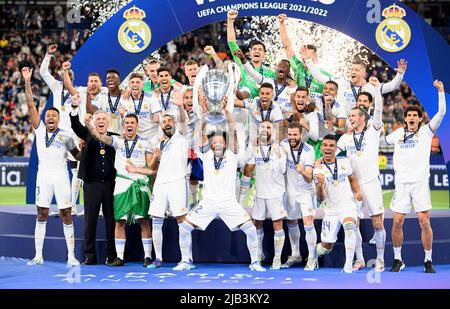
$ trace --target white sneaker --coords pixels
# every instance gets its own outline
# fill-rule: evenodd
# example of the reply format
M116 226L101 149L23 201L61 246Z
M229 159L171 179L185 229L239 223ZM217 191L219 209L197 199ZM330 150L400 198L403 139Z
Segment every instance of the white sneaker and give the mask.
M289 256L287 261L280 267L283 268L289 268L293 266L302 262L302 257L300 256Z
M345 265L342 271L344 273L345 273L349 274L353 272L352 266L350 265L351 266L347 266Z
M80 262L74 257L68 257L67 264L68 268L69 267L79 266L80 264Z
M249 265L249 269L252 271L254 271L263 272L267 270L263 267L261 265L259 261L255 262Z
M357 259L353 264L352 268L354 272L355 271L360 270L364 268L365 266L365 261L363 260Z
M42 257L35 257L26 264L31 266L34 265L41 265L45 262L44 261Z
M319 268L318 259L316 258L308 258L307 262L304 268L305 271L314 271L314 270Z
M175 271L182 271L195 269L197 267L191 262L180 261L173 269Z
M281 258L274 258L273 260L272 267L271 265L270 269L277 270L281 268Z
M100 208L99 215L99 217L104 217L103 214L102 208Z
M384 260L378 259L377 259L375 263L375 272L382 272L386 269L385 268Z

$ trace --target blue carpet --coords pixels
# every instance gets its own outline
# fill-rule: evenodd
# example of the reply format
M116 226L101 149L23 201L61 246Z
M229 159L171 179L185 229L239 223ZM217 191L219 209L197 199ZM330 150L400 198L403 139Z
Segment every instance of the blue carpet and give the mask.
M278 271L267 269L265 273L251 272L246 265L238 264L197 264L197 270L185 272L172 272L173 263L167 263L162 268L154 270L143 268L140 263L129 263L125 267L111 268L103 265L68 268L64 263L47 261L43 265L35 266L25 265L29 260L18 258L0 257L0 289L139 289L285 289L393 289L423 289L450 288L450 265L436 265L437 274L425 274L422 267L407 267L400 273L385 272L377 274L368 269L350 274L341 274L341 269L333 268L322 268L313 272L307 272L300 268L283 269Z

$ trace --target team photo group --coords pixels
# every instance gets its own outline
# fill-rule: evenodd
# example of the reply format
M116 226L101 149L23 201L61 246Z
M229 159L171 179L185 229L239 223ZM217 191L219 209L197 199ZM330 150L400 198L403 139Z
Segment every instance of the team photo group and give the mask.
M215 65L202 65L195 58L184 62L185 83L176 79L170 65L163 60L151 59L144 65L145 72L118 72L113 62L107 71L89 73L87 85L78 85L70 60L61 63L60 77L51 75L49 66L58 50L57 45L49 44L38 73L51 91L54 104L39 115L32 89L33 67L21 67L30 122L34 130L39 161L36 182L36 199L35 256L28 265L44 264L43 248L46 236L46 227L54 198L61 219L67 248L67 265L81 265L75 256L75 240L72 216L76 214L76 203L81 186L84 199L84 265L105 264L112 267L125 266L126 224L139 224L144 255L144 267L151 269L164 268L163 245L163 226L166 218L172 217L177 219L181 259L173 271L195 270L192 231L205 231L213 219L220 218L231 231L243 231L250 256L249 267L251 271L282 270L304 263L305 271L319 271L319 258L330 253L338 239L338 233L343 229L345 261L341 271L348 274L365 268L368 259L374 259L374 272L399 272L405 268L403 257L408 255L408 250L402 250L405 215L416 212L415 223L420 226L423 249L424 273L435 273L432 261L433 231L430 223L431 199L429 182L432 141L446 113L444 85L439 79L434 81L435 93L429 93L429 101L437 107L437 113L426 118L420 105L408 105L403 112L404 124L386 135L383 120L384 96L400 88L408 67L406 59L398 59L395 76L391 80L382 82L372 74L367 62L353 57L346 78L335 78L318 57L321 46L305 42L298 51L291 40L299 40L286 27L287 15L278 15L276 27L283 47L284 58L272 67L264 65L270 56L266 44L255 39L247 46L239 46L236 39L238 11L230 10L227 15L225 35L232 60L223 60L216 51L217 46L202 46L204 55L213 61ZM395 192L390 203L393 219L392 230L387 235L384 225L384 207L379 165L380 140L393 147L393 167L395 171ZM371 217L376 256L364 256L360 226L365 213ZM99 211L102 215L106 232L106 261L97 259L96 234ZM264 234L263 223L270 219L273 227L273 259L263 245ZM320 207L323 214L321 230L313 224ZM300 254L301 238L306 240L308 254L305 258ZM385 261L385 250L394 250L394 261ZM283 246L291 247L287 260L282 259ZM73 177L69 177L69 163Z

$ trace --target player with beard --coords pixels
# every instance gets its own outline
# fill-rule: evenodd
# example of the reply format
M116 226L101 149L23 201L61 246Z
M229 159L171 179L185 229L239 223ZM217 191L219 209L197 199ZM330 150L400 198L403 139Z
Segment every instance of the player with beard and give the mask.
M237 155L238 151L237 136L234 125L234 121L231 113L225 110L230 136L233 138L229 140L227 133L217 134L211 137L209 141L207 136L203 135L202 139L204 143L202 150L204 150L210 142L210 149L201 154L204 165L205 178L204 183L203 200L194 208L193 208L180 225L180 247L182 255L182 260L173 270L189 270L195 268L192 262L192 237L191 233L195 229L205 230L213 219L218 218L222 219L231 231L241 230L246 234L247 246L250 253L251 261L249 268L253 271L266 271L260 264L258 253L258 241L255 227L248 214L236 201L234 178L239 159ZM227 142L231 144L231 149L228 149Z
M243 101L235 100L234 106L238 108L244 108L248 109L252 118L250 133L250 141L254 146L257 137L253 135L259 131L259 126L265 121L270 121L273 128L275 123L276 127L283 120L282 111L272 100L274 95L273 90L273 86L269 83L263 83L260 88L260 97L253 99L247 99ZM250 184L254 166L253 165L245 164L244 171L241 180L239 199L241 206L245 208L245 201Z
M302 56L311 73L319 82L324 83L330 80L335 80L339 86L338 91L337 101L345 107L347 114L356 105L358 94L362 92L369 92L374 98L376 92L373 86L366 81L367 73L367 66L365 62L357 60L353 62L350 68L350 79L334 79L321 73L317 68L316 64L312 60L312 53L304 45L302 48ZM397 62L396 75L392 81L382 84L382 95L393 91L399 88L407 68L407 63L403 58Z
M143 91L147 92L151 92L158 88L159 88L159 80L157 71L161 66L160 60L152 59L147 63L145 70L146 75L149 79L145 82L143 87ZM173 78L170 83L172 86L177 87L181 87L182 85L175 80Z
M268 120L264 120L261 124L258 131L259 135L258 145L253 147L249 152L250 158L247 162L246 168L255 169L256 189L255 201L252 213L252 217L257 230L260 261L264 260L263 243L264 234L263 225L263 221L267 218L272 219L274 231L274 257L271 269L280 269L281 265L281 253L285 239L282 220L286 217L286 212L283 205L283 199L285 191L286 153L273 139L274 125Z
M137 221L140 225L142 242L144 250L144 268L151 264L152 237L148 219L149 197L148 176L156 173L154 169L148 168L154 165L155 160L152 155L152 149L149 141L141 138L137 133L139 117L133 114L129 114L125 116L123 123L124 131L124 137L102 135L87 121L86 126L94 138L107 145L113 146L116 151L115 160L115 168L117 171L114 190L114 217L116 221L115 234L115 243L117 254L117 258L110 266L124 266L124 255L126 239L125 226L127 222L130 224Z
M90 96L87 97L86 106L87 112L93 115L97 110L105 111L109 115L111 119L108 131L113 132L120 135L122 134L122 121L120 111L119 111L121 106L126 100L122 97L121 92L119 87L121 82L120 79L120 75L118 71L114 69L108 69L106 76L106 82L108 90L107 96L103 96L93 104L92 104Z
M33 100L33 96L31 88L31 82L32 70L27 67L23 67L21 72L25 82L25 88L26 102L31 124L35 131L35 136L37 152L39 159L36 183L36 199L37 217L35 229L35 256L27 265L34 265L43 264L43 245L45 237L49 208L54 195L63 223L63 227L68 253L67 266L77 266L81 263L75 258L74 249L75 244L73 223L71 214L70 191L70 182L66 164L68 151L72 154L74 158L79 159L80 152L76 147L72 138L68 133L58 127L60 119L58 109L51 107L46 111L44 122L41 121L37 110Z
M319 124L320 138L328 134L332 134L341 135L345 133L347 117L347 113L345 107L337 101L338 91L339 87L337 83L333 81L327 81L323 87L323 92L321 95L317 95L315 99L315 104L317 108L319 117Z
M353 173L352 167L349 160L344 157L336 157L337 144L335 135L326 135L321 144L322 158L315 163L314 175L316 180L316 191L318 199L322 201L324 205L324 217L322 221L321 242L316 247L316 253L319 257L329 253L333 248L342 225L345 233L345 251L346 259L343 272L348 273L352 273L352 264L355 251L355 234L357 215L355 200L361 200L362 198L357 178Z
M190 141L189 136L186 135L186 112L181 104L178 109L180 129L177 129L177 121L175 116L169 112L164 112L160 126L164 135L157 150L155 157L157 159L151 167L155 169L159 161L158 171L154 185L149 213L152 217L152 228L156 260L147 268L158 268L162 266L162 249L163 239L162 228L167 210L169 210L170 214L177 219L180 225L188 211L188 201L187 166ZM176 100L173 104L177 103Z
M368 115L365 109L361 107L356 107L352 109L349 115L349 120L352 132L343 135L339 140L337 146L339 151L346 151L346 155L350 162L361 189L363 206L367 208L372 219L372 223L375 230L375 236L377 252L377 256L375 266L375 271L380 272L384 271L384 254L386 234L383 224L383 219L384 209L383 205L381 184L379 178L379 164L378 156L381 130L383 126L382 119L382 106L381 85L377 78L371 77L370 82L376 89L374 116L372 122L368 124ZM362 250L362 238L358 227L355 232L356 240L356 260L353 266L353 270L358 270L365 267L365 263ZM359 219L357 225L359 228Z
M433 233L430 224L430 213L432 206L430 196L429 180L430 174L430 152L432 140L443 119L446 112L446 104L444 86L441 81L435 80L434 85L438 91L439 103L438 111L428 124L421 126L423 111L420 107L413 105L407 107L404 112L405 127L397 129L385 138L388 145L394 144L393 162L395 173L395 191L391 204L391 208L394 213L392 232L392 238L394 254L394 261L390 272L400 272L405 266L402 260L401 251L403 240L403 226L406 214L410 212L412 204L417 212L422 234L422 241L425 252L424 266L426 273L434 273L435 271L432 265L432 245Z
M230 10L227 14L227 37L228 45L233 56L233 60L239 65L242 73L242 78L240 86L249 89L251 98L256 98L259 94L259 90L257 84L253 80L246 72L243 68L240 59L233 55L236 50L240 49L236 41L236 36L234 27L234 23L238 15L238 11L234 10ZM275 78L275 73L271 70L265 66L263 64L265 60L266 49L265 45L261 41L254 40L250 42L249 48L249 52L251 61L251 65L263 75L268 77Z
M142 90L143 84L143 78L141 74L137 73L131 73L129 80L129 85L131 92L128 100L122 102L119 111L123 118L126 114L132 114L138 116L138 126L137 133L141 139L149 139L149 140L153 146L157 145L159 141L158 124L160 120L161 110L158 102L154 100L150 94Z
M287 57L290 61L290 65L293 70L297 86L305 86L310 92L313 97L323 92L323 87L325 85L314 78L309 70L307 65L303 62L299 60L295 54L292 44L287 31L285 22L286 18L286 14L279 14L278 18L280 29L280 35ZM317 65L317 50L316 46L312 45L306 45L306 47L311 54L311 58L313 63ZM332 77L327 71L323 69L318 70L325 76Z
M301 262L302 258L300 252L300 232L298 224L298 219L303 218L304 228L306 233L305 237L307 244L309 253L308 260L305 270L314 270L316 267L315 247L317 242L317 234L314 227L314 210L316 202L314 188L312 182L313 171L315 158L314 153L314 149L308 144L301 141L302 128L299 124L294 122L289 125L287 131L288 138L283 140L280 145L287 154L286 181L286 193L287 222L291 247L291 254L286 263L282 265L283 268L290 267Z

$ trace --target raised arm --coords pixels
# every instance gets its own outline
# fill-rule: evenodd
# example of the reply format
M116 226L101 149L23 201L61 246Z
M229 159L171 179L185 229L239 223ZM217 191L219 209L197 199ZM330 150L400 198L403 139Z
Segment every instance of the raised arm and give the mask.
M278 18L280 30L280 35L282 43L286 53L287 58L290 59L295 55L295 53L290 40L285 24L286 14L281 14L277 16L279 17Z
M146 166L148 167L136 167L133 163L129 162L128 162L126 166L126 170L130 173L135 173L143 175L148 175L146 176L154 175L156 174L156 170L149 168L152 164L153 165L152 159L153 157L151 153L146 153Z
M105 134L100 134L92 125L90 120L92 119L92 116L87 116L90 114L87 114L86 117L85 121L86 127L89 131L92 136L97 140L107 145L110 145L110 147L113 143L113 139L112 137Z
M34 103L33 96L31 88L31 80L32 72L33 70L28 67L24 67L23 69L22 67L22 75L25 81L25 88L26 102L28 109L28 113L30 117L31 123L34 129L38 127L40 120L39 114Z
M216 68L219 69L225 69L225 65L221 58L218 56L213 46L212 46L209 45L204 47L204 52L208 55L212 57L216 65Z
M92 103L93 93L92 95L91 90L88 89L87 91L86 98L86 112L92 114L92 115L99 109L94 105Z
M374 112L373 117L372 124L376 130L378 130L383 126L382 119L382 98L383 100L381 93L381 84L377 78L375 77L371 77L370 76L369 81L375 88L374 105Z
M51 57L55 52L57 49L57 45L54 44L49 46L46 54L41 64L40 69L40 75L43 79L52 92L56 92L57 90L58 82L52 75L49 71L48 69Z
M234 23L238 15L238 11L234 10L231 10L227 12L227 41L230 42L236 42L236 38L234 26Z
M72 96L76 94L77 91L72 82L69 76L69 71L71 67L71 66L70 62L64 62L62 65L62 72L64 85L68 91L69 91Z
M404 59L400 59L397 63L398 66L396 70L397 72L396 76L389 82L383 84L381 90L383 95L384 94L385 94L393 91L399 88L400 86L407 68L407 63Z
M438 129L443 119L446 112L446 102L443 82L436 79L433 84L436 88L438 91L439 101L439 105L437 114L432 118L429 125L432 130L435 131Z
M75 134L81 139L86 140L86 138L88 134L89 133L87 128L80 123L78 113L78 107L80 103L80 99L79 96L72 98L72 110L70 114L71 127Z
M320 201L324 201L326 200L325 181L325 177L323 173L322 172L318 172L316 175L316 193L317 197ZM321 169L321 164L317 162L315 164L315 168L320 169Z
M237 154L239 150L239 146L236 128L235 129L235 124L234 119L231 113L225 108L224 107L224 112L226 116L229 127L229 130L232 136L232 144L230 148L233 153Z
M311 51L308 50L306 46L302 46L301 48L302 56L311 74L314 78L314 79L323 84L330 80L330 77L327 76L322 73L314 62L312 61L311 56Z

